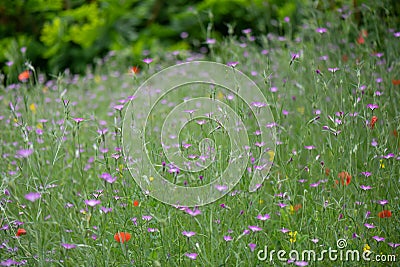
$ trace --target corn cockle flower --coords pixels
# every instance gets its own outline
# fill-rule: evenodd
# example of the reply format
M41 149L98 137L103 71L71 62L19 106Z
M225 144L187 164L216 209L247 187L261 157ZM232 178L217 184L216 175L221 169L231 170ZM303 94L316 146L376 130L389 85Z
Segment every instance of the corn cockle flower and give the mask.
M249 229L254 232L260 231L263 229L257 226L248 226Z
M143 62L147 64L149 64L153 62L153 59L149 58L145 58L144 60L143 58Z
M185 253L185 256L189 258L189 259L196 260L196 259L198 255L197 253Z
M17 156L21 158L26 158L30 156L33 152L33 150L31 149L21 149L17 151Z
M371 109L373 112L373 110L378 108L380 107L376 104L367 104L367 108Z
M63 243L60 245L63 246L66 250L67 248L67 250L76 248L76 245L75 244Z
M40 198L41 196L41 194L37 192L31 192L29 193L24 196L25 198L26 199L32 202L33 202Z
M93 207L97 205L101 204L101 201L96 199L88 199L90 200L85 200L85 204L89 206Z
M195 235L196 233L191 231L187 232L189 231L183 231L182 234L187 237L191 237Z

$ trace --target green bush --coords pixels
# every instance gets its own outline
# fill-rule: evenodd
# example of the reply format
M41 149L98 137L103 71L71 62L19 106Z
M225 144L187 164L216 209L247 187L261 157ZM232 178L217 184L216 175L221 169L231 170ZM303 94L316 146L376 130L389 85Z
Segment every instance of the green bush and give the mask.
M34 66L48 73L56 74L67 68L76 73L85 71L95 58L102 58L111 50L121 51L132 64L140 64L145 50L155 58L162 51L197 49L205 45L206 38L220 39L227 35L243 35L242 30L250 27L256 36L274 32L282 35L296 28L283 23L285 17L289 17L292 25L299 25L302 18L301 8L311 4L304 0L285 1L273 0L269 1L263 0L209 0L197 1L175 0L171 1L153 0L142 1L136 0L93 0L89 1L77 0L17 0L13 1L1 1L0 6L0 60L2 71L8 75L8 82L15 81L18 73L26 68L25 63L28 58ZM318 5L312 7L321 12L328 10L333 11L342 4L331 1L320 1ZM380 7L381 16L385 19L388 6L396 7L397 3L389 1ZM185 36L181 37L181 32L186 32Z

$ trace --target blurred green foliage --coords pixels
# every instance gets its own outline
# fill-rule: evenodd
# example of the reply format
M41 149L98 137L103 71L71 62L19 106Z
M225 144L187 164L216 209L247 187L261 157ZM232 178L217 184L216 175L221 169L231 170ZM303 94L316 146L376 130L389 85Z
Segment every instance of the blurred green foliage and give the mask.
M15 79L17 74L26 68L26 60L32 61L32 65L48 73L56 74L67 68L74 72L83 72L94 59L104 57L110 50L119 50L132 64L140 64L145 50L150 56L155 57L165 51L197 49L205 45L207 38L219 39L227 35L240 35L243 29L251 28L255 35L266 34L272 32L283 34L286 29L282 24L284 18L288 17L293 25L300 24L301 16L299 9L308 7L324 10L335 10L343 1L319 1L317 5L309 1L301 0L207 0L198 1L178 0L165 1L159 0L27 0L0 1L0 62L2 71ZM356 1L344 1L349 5L355 4ZM392 7L399 6L392 0Z
M1 1L0 6L0 51L0 62L3 66L2 70L7 74L12 73L17 73L25 68L24 64L27 59L31 60L33 65L49 72L56 73L66 68L70 68L74 72L82 72L96 58L102 58L109 50L118 50L123 51L132 59L132 64L137 63L141 60L143 51L148 50L151 55L167 50L185 50L191 48L198 48L204 44L207 38L218 38L228 34L228 23L237 33L246 28L251 28L259 33L265 33L274 30L270 23L271 19L279 20L286 16L292 16L298 5L297 1L234 0L230 1L210 0L197 1L175 0L171 1L153 0L140 1L136 0L94 0L90 1L74 0L16 0L14 1ZM20 51L21 47L27 47L26 52Z

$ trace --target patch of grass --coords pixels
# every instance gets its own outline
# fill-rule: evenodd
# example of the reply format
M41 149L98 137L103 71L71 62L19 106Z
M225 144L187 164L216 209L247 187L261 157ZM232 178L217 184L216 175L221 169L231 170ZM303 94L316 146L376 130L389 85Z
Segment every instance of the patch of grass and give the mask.
M379 17L366 7L363 11L367 35L348 19L340 20L342 13L330 19L315 13L318 19L307 21L296 37L271 35L255 37L257 44L248 35L240 38L229 37L225 42L213 45L213 57L167 54L133 75L126 66L120 66L118 55L110 57L84 76L76 76L66 72L53 80L45 81L32 68L30 80L1 88L0 132L1 174L0 260L3 266L15 262L32 266L253 266L265 264L260 260L260 250L285 250L287 260L281 261L274 254L273 263L281 266L290 261L289 251L337 249L337 240L346 239L347 249L372 252L371 260L377 255L395 255L398 262L399 230L399 144L399 71L398 29L379 23ZM272 154L274 164L262 186L254 193L247 192L251 173L247 170L235 189L213 204L191 209L175 208L161 203L142 192L129 173L122 149L122 122L127 103L142 82L163 68L196 58L224 63L238 61L237 68L256 82L266 98L276 123L277 145ZM202 126L194 120L173 137L186 156L199 154L198 145L203 138L212 138L219 150L211 168L198 173L169 171L174 168L167 159L160 140L160 130L167 114L188 97L207 97L227 103L246 124L252 153L247 166L252 172L260 149L254 117L244 103L229 100L226 89L204 86L181 87L167 95L154 109L146 129L146 148L155 167L169 180L185 186L200 186L213 180L228 164L229 137L212 119ZM326 257L321 261L295 259L293 264L317 266L323 263L333 267L338 263ZM122 244L113 239L116 232L129 232L132 239ZM340 260L340 266L353 266L355 261ZM26 234L16 236L20 228L26 229ZM376 266L377 262L361 263ZM184 114L175 116L178 121Z

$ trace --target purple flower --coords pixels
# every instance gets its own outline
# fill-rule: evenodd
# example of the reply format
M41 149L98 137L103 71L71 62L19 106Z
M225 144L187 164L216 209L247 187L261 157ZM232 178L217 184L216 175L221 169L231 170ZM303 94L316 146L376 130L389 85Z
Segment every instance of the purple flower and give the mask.
M186 32L181 32L180 37L183 39L185 39L190 35Z
M371 146L376 147L378 144L375 138L373 138L371 144Z
M311 145L309 146L304 146L305 149L310 150L315 149L315 146Z
M260 231L263 229L257 226L248 226L249 229L254 232Z
M257 219L262 220L262 221L269 220L270 219L270 215L268 214L263 215L259 214L257 217Z
M32 202L33 202L40 198L41 196L41 194L37 192L31 192L29 193L24 196L25 198L26 199Z
M19 264L19 263L15 261L12 259L7 259L7 260L0 262L0 266L11 266Z
M254 252L255 249L257 245L253 243L249 243L248 245L252 253L253 252Z
M389 158L393 158L395 155L393 153L389 153L389 154L382 156L382 158L389 159Z
M224 185L216 185L215 187L218 191L222 192L227 190L228 188L228 186Z
M85 120L82 118L72 118L75 122L79 124L81 122Z
M237 66L239 62L235 61L231 61L227 63L227 66L232 67L233 67L233 68Z
M89 206L93 207L97 205L101 204L101 201L96 199L88 199L90 200L85 200L85 204Z
M230 236L224 236L224 239L226 242L231 241L234 239Z
M152 232L157 232L160 231L156 228L148 228L148 232L154 233Z
M247 29L243 29L242 32L244 34L250 34L252 31L252 29L248 28Z
M76 248L76 245L74 244L62 243L61 246L63 246L66 250L67 248L67 250Z
M152 220L153 217L150 215L143 215L142 218L142 220L148 221Z
M103 206L99 209L101 209L101 211L105 213L105 214L111 212L112 212L113 209L112 208L108 208Z
M192 216L196 216L201 214L201 211L198 209L191 210L190 208L186 208L185 211L187 213Z
M196 233L191 231L187 232L188 231L183 231L182 233L184 236L191 237L195 235Z
M31 149L22 149L17 151L17 155L22 158L26 158L30 156L33 152L33 150Z
M385 205L389 203L389 201L387 200L381 200L377 201L377 203L384 206Z
M278 206L280 206L280 208L283 208L287 206L287 204L283 203L279 202L281 203L278 203Z
M373 236L372 238L379 242L381 242L385 240L385 238L377 236Z
M319 240L318 238L315 238L311 239L312 242L316 244L317 242L318 244Z
M123 109L124 105L115 105L113 108L116 110L121 111Z
M263 102L252 102L251 105L257 108L265 107L267 104Z
M207 44L215 44L216 42L216 40L214 39L208 38L206 41Z
M400 246L400 244L396 243L394 243L391 242L387 244L393 248L398 248L396 247Z
M334 73L340 69L338 68L328 68L328 71L332 72L333 73Z
M294 264L297 266L307 266L308 264L308 262L302 261L296 261Z
M322 34L327 32L327 29L325 28L318 28L317 27L316 32Z
M365 176L366 177L372 176L370 175L373 173L367 172L361 172L361 174Z
M361 185L360 184L360 188L366 191L367 190L369 190L373 188L371 186Z
M186 255L189 259L196 260L196 259L198 255L197 253L185 253L185 257Z
M367 104L367 108L370 108L373 112L373 110L378 108L380 107L376 104Z
M375 228L375 226L371 224L365 223L364 226L369 229L371 229Z
M106 128L102 128L104 129L98 129L97 132L98 133L102 135L105 135L108 131L108 129Z
M149 58L145 58L143 61L144 63L149 64L153 62L153 59Z
M371 213L370 211L367 211L365 217L365 219L369 218L369 217Z
M115 182L117 178L116 177L112 177L112 175L108 173L102 173L100 176L100 178L105 180L107 182L111 184Z
M290 230L283 227L283 228L279 230L283 233L286 233L290 231Z

